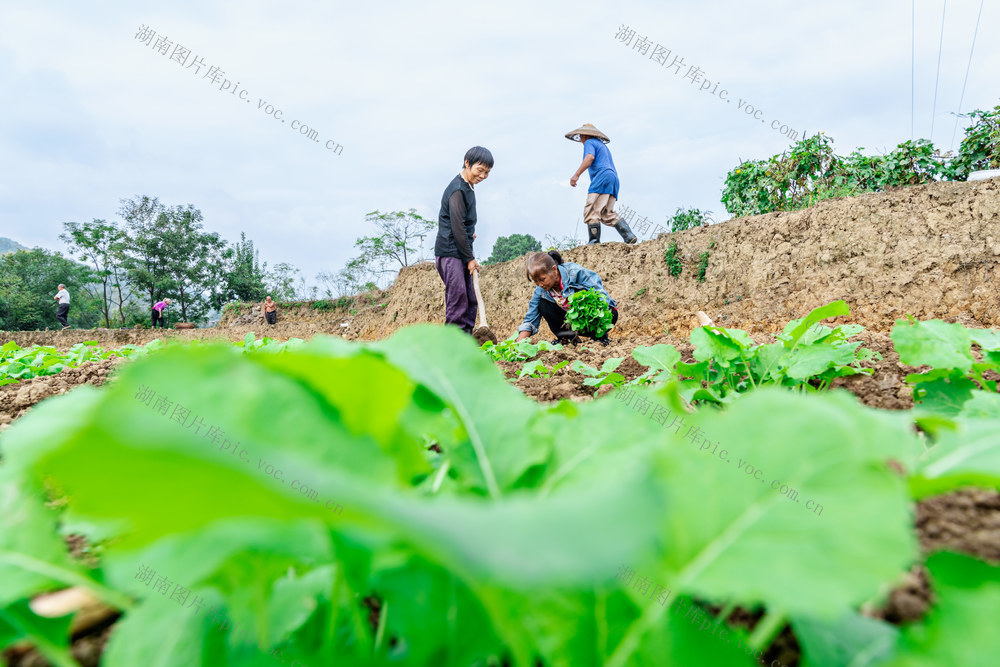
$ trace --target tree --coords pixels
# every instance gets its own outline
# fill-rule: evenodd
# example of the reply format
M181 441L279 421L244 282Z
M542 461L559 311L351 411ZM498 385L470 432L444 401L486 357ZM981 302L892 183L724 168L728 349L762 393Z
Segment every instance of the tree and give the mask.
M122 199L119 213L125 222L127 241L121 253L121 260L126 271L129 282L148 294L150 309L157 300L158 296L169 291L173 283L164 268L165 250L164 245L165 241L161 228L161 218L166 210L156 197L138 196L131 199Z
M76 328L92 328L100 322L101 310L99 298L96 294L97 278L89 267L64 257L60 254L39 248L22 250L0 256L0 289L3 293L6 326L11 326L16 330L38 330L58 326L54 296L60 283L65 284L71 295L70 321Z
M530 234L513 234L507 237L502 236L497 239L493 247L492 253L483 265L495 264L517 259L530 252L540 252L542 248L541 243Z
M101 289L101 307L106 328L111 328L110 312L114 301L114 291L117 286L119 294L118 304L123 324L121 281L121 260L125 237L117 225L101 220L95 219L88 223L66 222L64 226L65 232L58 237L70 247L71 252L76 253L81 261L87 261L93 268L93 273L99 282Z
M549 234L545 235L547 247L545 248L545 252L553 250L569 250L580 246L582 242L573 236L564 236L561 240Z
M241 231L241 240L232 246L232 265L227 282L227 300L252 301L263 300L267 294L267 287L264 282L267 278L266 263L261 267L259 260L259 253L254 247L253 241L246 239L245 233Z
M225 248L225 243L217 234L203 231L201 211L191 205L170 207L160 214L157 232L161 239L163 273L170 278L171 292L179 302L181 315L184 321L200 320L209 305L203 294L209 291L210 267L218 262L219 255Z
M296 277L301 273L295 267L288 263L283 262L276 265L271 272L267 274L267 290L263 296L271 295L273 300L280 301L294 300L296 297Z
M31 298L25 289L20 277L10 271L0 267L0 331L12 331L31 328L30 323L44 320L44 315L41 310L41 304L36 300Z
M374 236L364 236L355 241L355 246L361 250L361 255L348 263L350 268L353 262L352 272L373 275L376 283L388 274L395 273L416 259L412 256L423 245L423 239L438 223L419 216L412 207L408 212L401 211L382 213L377 210L366 215L366 221L374 224L380 233ZM414 247L416 240L420 239L420 246Z

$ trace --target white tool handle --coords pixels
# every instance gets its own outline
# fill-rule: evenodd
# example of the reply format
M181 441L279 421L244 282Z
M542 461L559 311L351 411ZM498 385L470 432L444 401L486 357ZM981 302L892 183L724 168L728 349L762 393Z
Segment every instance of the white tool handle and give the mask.
M473 274L474 289L477 300L478 313L482 328L488 328L485 309L480 289L478 277L478 269Z

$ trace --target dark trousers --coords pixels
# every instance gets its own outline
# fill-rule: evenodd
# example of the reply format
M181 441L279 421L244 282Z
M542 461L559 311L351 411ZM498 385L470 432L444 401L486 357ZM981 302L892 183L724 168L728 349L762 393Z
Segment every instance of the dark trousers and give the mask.
M468 270L467 264L458 258L450 257L435 257L435 264L438 272L445 285L445 299L446 305L445 324L455 324L468 333L472 332L475 326L476 316L478 303L476 299L472 275Z
M156 328L158 323L161 329L165 327L164 319L162 313L156 309L152 309L152 328Z
M270 325L274 325L276 322L276 311L272 311L270 312L265 312L266 322Z
M59 322L63 327L69 326L68 323L68 312L70 307L70 303L59 303L57 309L57 313L56 315Z
M562 309L559 305L546 299L539 299L539 311L554 335L565 329L565 325L566 311ZM612 318L612 325L618 322L618 312L616 308L611 308ZM594 338L589 332L577 332L579 333Z

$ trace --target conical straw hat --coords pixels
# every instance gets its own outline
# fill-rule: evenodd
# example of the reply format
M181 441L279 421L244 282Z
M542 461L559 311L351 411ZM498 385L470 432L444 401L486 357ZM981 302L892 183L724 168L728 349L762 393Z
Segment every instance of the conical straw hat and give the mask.
M581 142L586 141L580 137L583 136L588 136L597 138L606 144L610 142L610 138L602 132L597 129L593 124L586 123L580 127L566 134L566 138L575 141Z

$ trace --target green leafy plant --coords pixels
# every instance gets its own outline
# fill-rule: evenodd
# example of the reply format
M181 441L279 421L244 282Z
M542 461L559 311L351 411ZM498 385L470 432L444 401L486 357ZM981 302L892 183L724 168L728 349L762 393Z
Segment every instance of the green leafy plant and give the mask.
M43 619L27 603L39 593L77 586L122 612L100 661L107 667L147 664L252 667L274 664L258 647L273 647L287 664L524 665L753 665L787 625L802 650L802 664L829 665L868 646L880 664L976 664L999 648L992 622L1000 613L998 568L964 556L934 555L926 559L936 596L928 617L900 631L858 613L896 584L921 557L913 530L912 495L968 480L1000 488L995 435L1000 419L970 420L926 453L906 414L882 414L838 393L800 395L766 386L719 410L687 410L684 381L664 376L655 387L635 387L636 408L608 398L540 406L512 387L466 335L446 327L405 327L386 341L363 345L320 337L276 355L227 345L172 346L126 366L116 381L100 388L86 386L39 404L3 433L0 506L0 648L27 638L55 665L69 665L69 619ZM701 615L709 603L764 612L752 634L711 618L730 637L721 639L616 578L626 563L666 586ZM787 327L779 346L794 353L837 337L813 326L843 309L832 304ZM633 350L658 375L677 365L668 346ZM66 553L65 534L79 534L90 543L97 562L85 567ZM136 580L140 565L171 577L169 593ZM773 483L787 483L824 512L784 498ZM709 330L706 345L745 353L732 339ZM182 608L171 596L185 591L207 607ZM246 631L222 630L209 620L213 610ZM906 481L884 463L889 458L916 472ZM712 489L703 511L691 512L690 498L704 497ZM684 420L676 429L660 418L666 411Z
M601 338L612 328L612 315L610 307L602 294L594 290L582 290L569 295L569 308L566 314L566 325L575 331Z
M517 376L518 379L525 377L538 378L550 378L556 372L570 363L568 359L557 363L551 368L547 366L540 360L533 360L525 363Z
M699 261L697 277L698 282L704 282L708 264L709 256L710 252L706 250L699 255Z
M665 262L670 275L675 277L681 274L683 266L678 254L678 250L676 241L672 241L665 252Z
M518 362L529 360L542 351L563 349L561 344L552 344L546 341L541 341L537 343L532 343L527 339L518 342L514 335L496 344L491 341L487 341L479 348L494 361Z
M674 215L668 218L667 225L668 230L672 232L681 231L701 226L701 227L708 226L711 222L711 211L702 211L696 208L686 209L678 206Z
M736 642L728 644L615 581L615 572L628 561L684 596L766 608L770 625L785 617L829 618L869 600L907 571L917 554L906 485L884 465L885 458L909 459L920 444L903 422L880 419L845 398L758 391L720 415L688 415L688 423L724 442L734 461L704 454L687 439L608 400L544 407L516 392L463 334L440 327L405 328L387 341L364 346L321 338L281 355L237 354L210 346L168 349L126 367L118 381L102 389L85 387L38 406L4 433L0 531L0 611L18 621L13 638L38 625L24 601L40 591L78 585L123 612L101 662L109 667L139 664L143 655L175 656L184 665L266 665L256 643L274 646L285 660L315 665L394 661L403 664L602 664L753 664ZM227 633L136 580L139 565L172 575L177 583L248 631ZM736 459L747 459L827 508L820 518L738 468ZM250 462L159 411L166 399L183 406L250 456ZM67 556L60 530L84 534L100 556L95 568L82 567ZM683 411L676 385L639 392L656 407ZM66 647L66 627L27 634L53 656ZM711 512L691 513L682 501L705 488L717 489ZM313 490L345 507L333 512L311 497ZM378 611L369 624L365 598L375 598ZM46 506L42 481L61 501ZM760 653L768 642L757 633L750 644ZM578 631L581 624L593 626L599 641ZM817 576L816 553L822 554L823 576ZM440 453L425 450L428 440L439 444Z
M599 370L594 368L578 360L574 360L569 368L588 377L584 378L584 385L597 387L607 384L617 387L625 384L625 377L615 371L625 358L613 358L606 359Z
M106 350L97 346L97 342L91 341L74 344L66 353L58 352L54 346L32 346L24 350L13 341L9 341L0 348L0 386L31 378L54 375L68 368L75 368L86 362L108 359L114 357L132 358L144 355L150 348L146 346L127 345L117 349Z
M739 395L764 386L779 386L802 392L817 392L825 390L836 377L861 373L871 373L872 369L860 367L861 362L882 358L879 353L859 347L861 343L847 341L865 329L859 325L846 324L831 328L818 324L821 319L850 314L843 300L812 310L806 317L790 321L778 337L779 342L765 345L756 345L745 331L714 326L699 327L691 332L690 341L694 348L695 363L685 363L672 345L661 344L650 347L636 347L632 357L650 370L627 384L661 383L676 379L684 401L696 403L727 404Z
M998 382L987 378L989 372L1000 373L1000 330L968 329L957 323L947 323L937 320L919 322L911 319L897 321L890 335L902 363L914 366L931 365L931 370L906 376L906 381L914 386L914 397L919 413L924 416L954 417L963 413L967 404L971 412L1000 414L1000 398ZM973 343L979 346L982 358L977 361L972 350Z
M1000 104L988 111L974 110L968 114L973 120L972 124L966 128L964 137L959 148L959 154L948 164L948 175L955 180L966 180L972 171L1000 168Z

